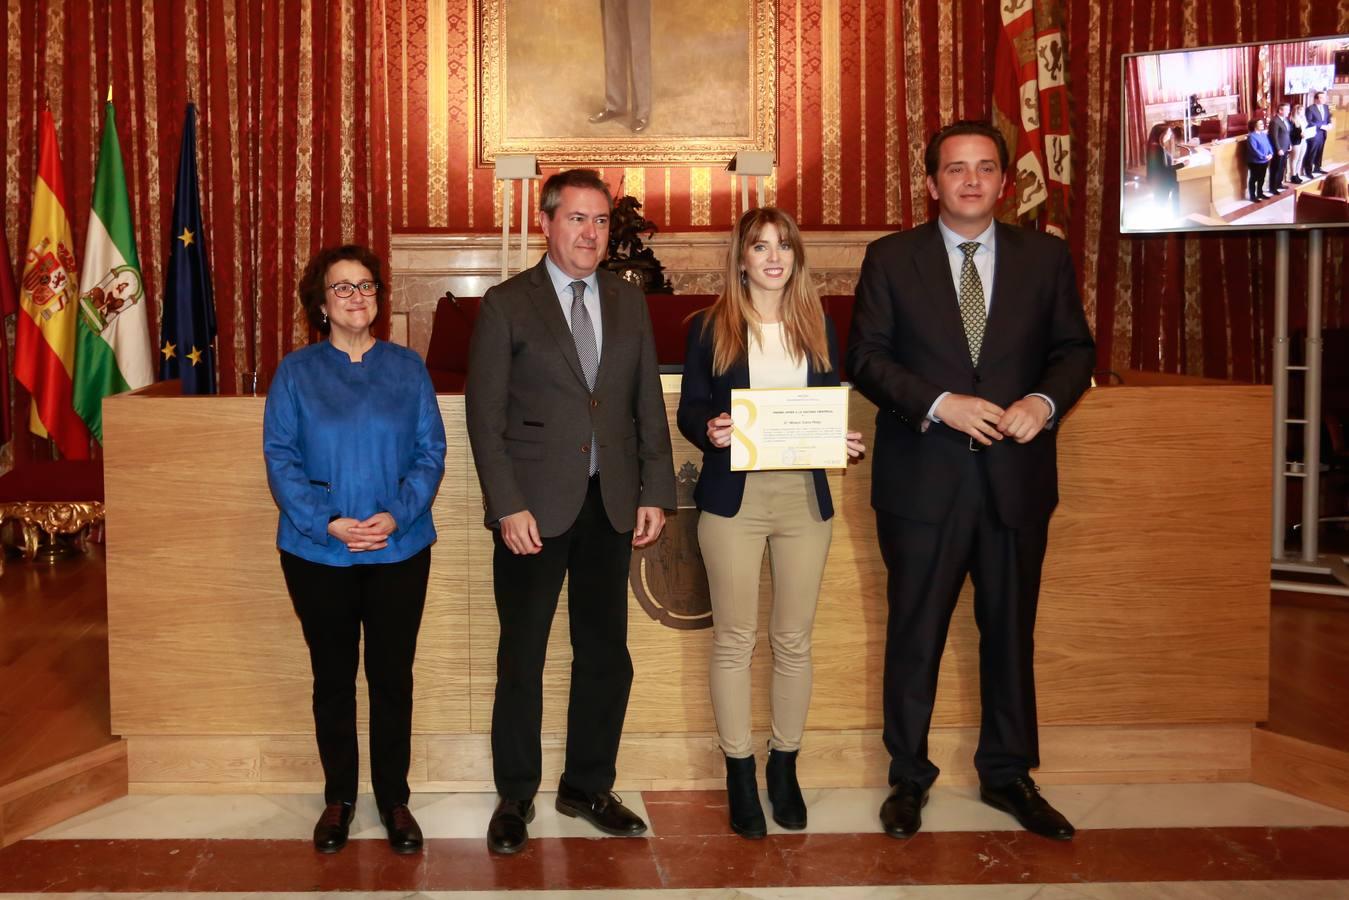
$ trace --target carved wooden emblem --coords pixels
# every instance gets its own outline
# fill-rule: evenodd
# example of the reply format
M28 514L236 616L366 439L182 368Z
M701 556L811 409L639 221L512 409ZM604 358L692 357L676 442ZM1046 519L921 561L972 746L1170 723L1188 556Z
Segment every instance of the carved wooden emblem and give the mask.
M693 490L700 472L692 461L686 460L677 473L677 510L667 518L664 534L654 546L634 551L630 567L630 585L641 606L652 619L671 628L689 630L711 627L712 622L709 587L697 537L697 526L700 513L693 501Z

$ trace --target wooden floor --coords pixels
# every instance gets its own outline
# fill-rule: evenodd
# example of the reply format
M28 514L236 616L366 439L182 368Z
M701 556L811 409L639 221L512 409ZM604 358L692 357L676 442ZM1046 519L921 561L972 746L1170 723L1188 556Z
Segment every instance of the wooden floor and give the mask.
M105 571L102 545L93 545L86 555L52 566L7 559L0 580L0 785L113 742L110 732Z
M1271 731L1337 750L1349 751L1349 598L1275 592L1273 598L1271 629L1271 654L1270 717L1266 727Z

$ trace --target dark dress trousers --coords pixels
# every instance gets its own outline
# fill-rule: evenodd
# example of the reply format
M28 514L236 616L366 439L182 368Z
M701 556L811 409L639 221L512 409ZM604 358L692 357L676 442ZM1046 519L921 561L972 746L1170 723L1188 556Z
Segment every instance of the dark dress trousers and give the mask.
M731 390L751 387L748 360L742 360L720 375L713 375L713 343L711 333L703 334L704 310L692 321L689 328L677 421L680 431L689 442L703 451L703 465L693 494L697 509L732 518L738 513L744 493L746 473L732 471L730 467L730 448L714 447L707 438L707 422L721 413L730 411ZM829 372L819 372L811 365L807 366L807 387L836 386L840 384L835 332L831 321L827 315L825 319L831 367ZM834 513L825 470L812 470L816 496L822 519L828 520Z
M642 292L604 270L598 270L602 334L594 391L588 389L570 330L544 263L538 265L487 291L472 336L466 394L468 432L485 503L486 523L495 528L501 517L528 509L537 521L544 549L533 555L513 555L496 532L493 569L500 628L492 735L494 776L501 797L527 801L538 790L541 774L542 678L548 638L564 575L569 577L568 605L573 653L565 773L568 785L591 794L611 788L632 676L631 661L626 647L627 573L637 507L674 508L675 498L672 454L650 319ZM589 476L591 435L599 444L597 475Z
M1333 118L1329 104L1314 104L1306 108L1305 115L1307 122L1308 145L1303 162L1304 173L1310 178L1315 171L1323 169L1323 157L1327 134L1322 127L1331 123Z
M878 536L888 573L888 618L884 682L884 740L891 756L890 781L930 785L939 773L928 757L927 742L943 648L960 587L968 573L975 584L975 614L980 633L981 732L975 763L982 780L995 785L1027 772L1039 763L1033 667L1033 628L1049 518L1057 503L1056 430L1049 426L1025 445L1007 438L981 450L964 434L937 422L923 427L929 410L943 391L979 396L1004 407L1035 392L1051 398L1060 419L1087 389L1094 364L1094 343L1083 312L1066 243L1050 236L998 223L989 318L978 364L971 362L945 245L935 222L872 242L862 264L848 352L848 369L856 387L879 407L872 462L873 505L877 513Z
M1289 155L1293 146L1291 138L1292 123L1289 119L1279 116L1275 116L1270 119L1269 136L1274 155L1270 161L1268 183L1271 191L1281 189L1284 183Z

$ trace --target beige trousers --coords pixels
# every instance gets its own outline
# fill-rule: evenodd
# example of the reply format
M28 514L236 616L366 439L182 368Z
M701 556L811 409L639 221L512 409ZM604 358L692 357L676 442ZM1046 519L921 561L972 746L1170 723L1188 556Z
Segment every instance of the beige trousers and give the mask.
M728 757L743 758L751 755L750 667L757 638L760 574L765 545L769 548L773 587L773 601L769 631L773 660L771 694L772 748L789 752L799 749L808 711L812 682L811 635L822 576L832 534L832 522L821 520L811 472L784 471L748 473L741 507L734 517L723 517L705 511L699 516L698 537L709 580L714 630L710 675L711 696L721 747Z

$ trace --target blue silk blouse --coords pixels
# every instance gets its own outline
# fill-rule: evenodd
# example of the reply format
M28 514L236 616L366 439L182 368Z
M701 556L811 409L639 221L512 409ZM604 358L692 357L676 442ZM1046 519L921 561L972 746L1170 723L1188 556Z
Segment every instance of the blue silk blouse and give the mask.
M269 486L280 511L277 548L312 562L335 566L397 562L408 559L436 539L430 508L443 474L446 445L443 424L430 378L419 355L406 348L378 340L357 364L326 339L287 355L279 365L269 391L265 408L263 442ZM364 519L379 512L389 512L397 524L384 549L354 553L326 531L332 517Z

